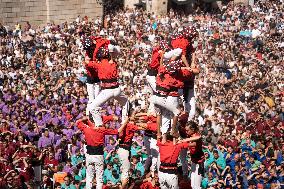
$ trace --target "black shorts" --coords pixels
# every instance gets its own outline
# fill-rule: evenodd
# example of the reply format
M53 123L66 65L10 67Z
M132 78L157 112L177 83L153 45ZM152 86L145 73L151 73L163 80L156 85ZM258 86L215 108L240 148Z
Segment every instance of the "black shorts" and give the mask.
M101 80L97 77L93 77L87 76L87 78L86 82L89 84L99 83L100 81Z

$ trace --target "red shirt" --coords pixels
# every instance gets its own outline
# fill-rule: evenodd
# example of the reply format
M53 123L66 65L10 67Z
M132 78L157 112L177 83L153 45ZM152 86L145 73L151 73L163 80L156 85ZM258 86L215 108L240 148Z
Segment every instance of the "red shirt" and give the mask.
M182 50L182 54L185 55L187 54L187 49L190 44L188 40L185 38L178 38L174 40L173 39L171 43L172 47L176 49L177 48L181 48Z
M225 143L226 147L230 146L235 150L237 150L238 146L238 141L236 139L232 139L230 140L226 140Z
M4 163L0 163L0 173L5 175L5 174L11 170L12 170L12 166L8 165L9 164L5 165Z
M97 38L96 41L96 47L93 54L93 60L96 60L96 56L99 49L100 48L104 46L106 46L107 49L107 47L110 43L111 42L107 39L101 38Z
M153 116L143 116L143 119L148 122L156 122L157 121L157 117Z
M87 145L92 146L100 146L104 145L104 139L105 135L117 135L118 133L118 131L113 129L108 129L104 127L95 127L95 126L92 122L88 120L86 124L81 121L78 121L77 124L78 129L80 129L84 134ZM103 118L104 120L104 117Z
M154 48L152 55L152 58L150 64L149 62L149 66L151 69L158 70L158 69L160 65L160 61L162 57L160 53L159 52L159 48Z
M53 169L56 165L57 167L59 163L58 160L54 159L49 159L49 157L46 157L44 160L44 165L48 166L49 164Z
M168 73L163 65L159 69L157 77L156 76L157 91L161 91L159 89L159 87L165 88L164 89L168 90L169 93L166 95L173 96L179 96L178 91L178 89L183 88L184 84L184 82L191 74L191 72L187 70L178 70L177 73L173 74Z
M20 173L20 178L23 178L24 182L27 182L33 179L34 177L34 169L31 167L29 167L25 168L27 167L22 167Z
M160 158L161 163L174 164L176 164L179 156L179 154L182 148L189 148L188 143L181 143L174 145L172 141L164 143L165 144L161 143L158 139L157 144L158 148L159 146Z
M182 138L186 138L187 136L186 132L185 127L187 123L189 114L187 112L182 114L181 114L178 119L179 127L178 127L180 135Z
M126 143L131 143L135 131L138 130L138 127L135 125L131 123L128 123L121 134L120 134L119 138L121 139L121 143L120 141L121 144Z
M118 73L117 63L113 61L111 64L107 59L104 59L100 61L102 62L94 62L93 60L91 64L89 63L92 68L96 69L98 73L98 77L101 81L102 82L101 85L103 87L114 86L118 85L118 81L117 80L119 76Z
M256 124L256 129L259 134L263 134L264 130L265 130L266 126L265 124L267 124L263 121L258 121Z
M191 161L195 163L200 163L204 162L204 154L202 148L202 139L198 139L200 140L194 141L196 142L196 146L190 146L189 149L191 157ZM194 134L190 137L199 136L200 136L200 134L196 133L197 134Z
M151 131L157 133L157 123L147 123L147 127L146 130Z
M85 65L85 68L87 72L87 75L92 78L97 78L98 76L98 74L96 69L94 69L94 62L96 61L90 61L89 63Z
M151 182L144 182L140 187L140 189L159 189L159 187L155 185L154 187Z
M9 159L11 156L12 158L12 156L15 152L15 148L14 148L9 144L11 146L9 146L5 148L3 147L5 146L1 145L0 148L1 153L0 153L5 159Z

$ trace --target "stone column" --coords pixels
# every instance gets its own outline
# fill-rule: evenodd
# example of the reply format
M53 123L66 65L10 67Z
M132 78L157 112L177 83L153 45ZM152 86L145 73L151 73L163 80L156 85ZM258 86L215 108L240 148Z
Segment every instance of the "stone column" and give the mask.
M138 1L140 0L124 0L124 7L127 7L133 9L131 8L135 8L135 6L134 5L140 2Z
M248 5L249 4L249 0L234 0L235 5L236 4L241 3L245 5Z
M167 12L168 4L168 0L152 0L152 11L150 12L153 12L158 15L166 14Z

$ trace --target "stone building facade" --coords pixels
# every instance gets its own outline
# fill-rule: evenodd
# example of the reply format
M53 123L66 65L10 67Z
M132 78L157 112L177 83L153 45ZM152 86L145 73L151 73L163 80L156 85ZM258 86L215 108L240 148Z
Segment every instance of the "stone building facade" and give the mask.
M13 26L17 23L22 24L28 20L32 25L36 25L45 24L49 22L53 22L57 24L67 21L71 21L75 19L79 15L84 16L86 15L90 18L94 18L102 15L102 6L98 4L96 0L0 0L0 22L5 25L9 26Z
M102 16L103 12L103 6L96 2L105 0L0 0L0 23L8 26L12 26L17 23L22 24L28 20L33 25L39 25L48 23L53 22L57 24L67 21L73 21L79 14L82 17L87 15L89 18L93 19L97 16ZM134 8L134 5L140 2L146 2L146 9L150 12L154 12L157 14L165 14L173 2L178 3L182 3L184 7L190 9L191 5L196 0L124 0L124 7ZM234 0L235 3L241 3L248 4L248 2L254 0ZM204 2L221 2L221 0L204 0ZM107 0L110 1L117 1L115 0Z

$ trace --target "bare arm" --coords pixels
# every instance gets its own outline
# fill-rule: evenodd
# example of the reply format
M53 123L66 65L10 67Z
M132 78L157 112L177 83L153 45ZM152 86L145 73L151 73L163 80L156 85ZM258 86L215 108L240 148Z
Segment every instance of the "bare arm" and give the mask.
M198 140L201 139L201 136L196 136L188 138L187 138L180 141L179 140L180 143L189 142L193 142Z
M161 123L161 115L157 115L157 138L160 139L161 139L161 133L160 129Z
M193 52L192 57L191 68L193 73L196 74L200 73L200 69L197 67L196 62L196 54L194 53Z
M136 124L139 128L140 130L140 128L144 130L147 128L147 123L136 123Z
M142 113L138 113L134 116L137 117L148 116L148 114L147 113L143 113L141 112Z
M125 123L123 123L123 125L118 129L118 133L121 133L125 128L128 123L129 119L129 117L127 117L125 121Z
M185 55L181 55L183 56L181 58L186 67L190 67L190 66L187 60Z
M107 160L110 158L111 154L113 151L112 149L107 155L105 158Z
M23 158L23 161L25 168L29 167L28 163L26 162L26 158L27 157Z

